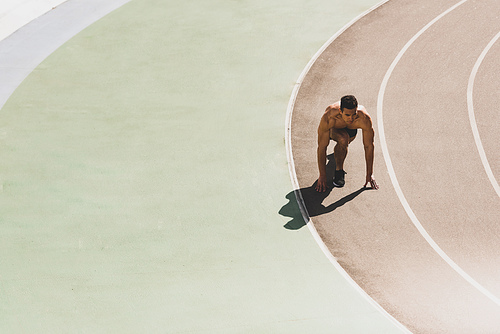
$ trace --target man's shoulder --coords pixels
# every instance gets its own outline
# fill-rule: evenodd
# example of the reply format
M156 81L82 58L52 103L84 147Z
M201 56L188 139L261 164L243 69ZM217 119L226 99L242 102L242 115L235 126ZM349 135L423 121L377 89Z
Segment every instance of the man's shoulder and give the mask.
M332 104L327 107L324 113L321 118L320 124L318 130L323 132L329 131L330 128L334 127L337 118L339 113L339 109L337 108L335 104Z
M337 102L328 106L325 111L324 116L324 117L333 118L337 116L340 112L340 104Z
M373 125L372 126L372 121L371 117L367 111L365 107L360 105L359 107L358 105L358 117L360 128L365 129L371 129Z
M357 112L360 118L364 120L370 120L371 122L371 117L369 113L367 111L365 107L361 105L359 105L357 109Z

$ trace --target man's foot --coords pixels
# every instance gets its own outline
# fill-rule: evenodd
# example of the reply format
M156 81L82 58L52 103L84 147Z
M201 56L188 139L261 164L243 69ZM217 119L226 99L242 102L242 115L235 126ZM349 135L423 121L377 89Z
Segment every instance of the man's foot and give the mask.
M335 173L335 177L333 181L333 184L337 187L343 187L345 184L345 176L346 172L343 170L336 170Z

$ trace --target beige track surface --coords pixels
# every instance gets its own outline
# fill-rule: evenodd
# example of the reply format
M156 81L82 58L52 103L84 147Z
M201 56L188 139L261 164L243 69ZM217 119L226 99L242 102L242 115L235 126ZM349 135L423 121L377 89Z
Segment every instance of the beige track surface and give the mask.
M296 174L311 221L324 243L346 272L377 302L414 333L500 333L500 280L500 200L482 162L472 129L467 98L471 74L483 51L484 55L473 83L474 119L493 176L500 180L499 137L497 129L499 122L499 96L500 43L494 43L486 53L485 48L500 30L500 2L493 0L459 2L455 0L394 0L386 3L359 20L332 42L320 55L304 78L296 98L291 118L291 143ZM365 167L361 135L351 144L346 163L346 185L343 189L335 188L325 194L317 194L312 187L319 174L316 162L316 131L319 120L326 107L346 94L354 94L372 116L376 135L375 177L381 190L363 190ZM398 54L402 54L384 87L383 82ZM389 153L394 173L390 173L387 154ZM404 47L421 31L404 53ZM386 155L381 150L385 144L388 150ZM384 139L380 135L381 129L385 131ZM333 152L333 142L328 152Z

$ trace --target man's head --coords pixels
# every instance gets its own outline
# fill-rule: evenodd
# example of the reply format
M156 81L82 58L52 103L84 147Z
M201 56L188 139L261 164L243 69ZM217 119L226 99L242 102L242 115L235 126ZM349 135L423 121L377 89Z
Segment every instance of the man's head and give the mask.
M352 95L346 95L341 98L340 105L340 109L341 115L344 121L348 124L352 123L356 117L358 104L356 98Z

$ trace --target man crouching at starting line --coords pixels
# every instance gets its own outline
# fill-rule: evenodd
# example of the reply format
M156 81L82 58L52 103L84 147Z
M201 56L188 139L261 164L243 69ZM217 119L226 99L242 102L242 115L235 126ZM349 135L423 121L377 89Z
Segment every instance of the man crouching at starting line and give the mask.
M317 156L319 172L319 176L316 188L317 192L323 192L327 190L326 173L326 156L327 150L330 140L334 140L336 144L334 148L334 157L336 165L335 176L333 182L334 186L339 187L343 187L345 183L345 172L343 168L344 163L348 150L348 145L356 138L357 130L362 128L363 143L365 152L366 170L366 180L364 187L369 183L374 190L379 188L373 177L374 145L374 131L371 118L364 107L359 105L355 97L351 95L345 95L340 101L328 106L321 119L318 129L318 141Z

